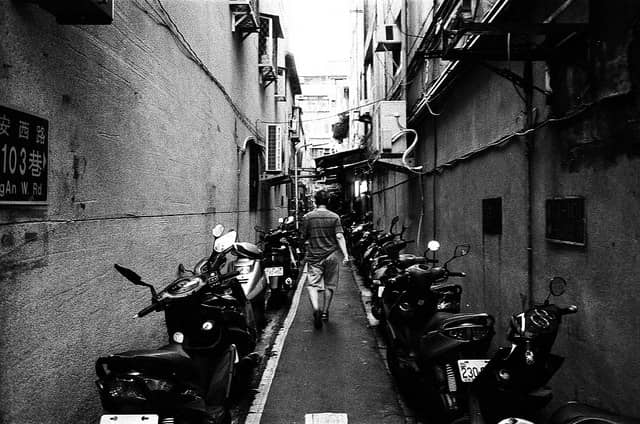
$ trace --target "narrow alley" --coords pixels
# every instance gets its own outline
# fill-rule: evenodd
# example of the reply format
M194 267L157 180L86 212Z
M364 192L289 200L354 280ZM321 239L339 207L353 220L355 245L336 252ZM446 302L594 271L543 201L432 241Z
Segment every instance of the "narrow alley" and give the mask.
M0 424L578 424L640 424L640 405L634 396L640 381L640 284L640 8L638 0L4 0L0 8Z

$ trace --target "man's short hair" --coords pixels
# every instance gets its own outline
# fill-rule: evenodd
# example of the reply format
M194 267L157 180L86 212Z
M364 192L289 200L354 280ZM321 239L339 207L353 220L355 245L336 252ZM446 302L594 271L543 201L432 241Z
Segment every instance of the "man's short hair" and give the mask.
M321 205L328 206L329 196L330 198L329 193L325 190L322 189L315 192L314 197L316 205Z

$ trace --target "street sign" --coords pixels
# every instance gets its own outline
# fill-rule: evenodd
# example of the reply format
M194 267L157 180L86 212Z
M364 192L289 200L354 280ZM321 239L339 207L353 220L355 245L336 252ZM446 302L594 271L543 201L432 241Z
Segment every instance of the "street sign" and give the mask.
M47 200L48 152L48 121L36 116L0 105L0 204L26 204L31 205L46 204Z

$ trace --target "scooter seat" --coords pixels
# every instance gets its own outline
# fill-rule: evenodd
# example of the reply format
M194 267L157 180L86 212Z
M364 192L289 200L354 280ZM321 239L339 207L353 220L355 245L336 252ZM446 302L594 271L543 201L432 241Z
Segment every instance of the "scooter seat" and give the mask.
M241 256L251 259L261 259L263 255L262 250L252 243L246 242L239 242L235 244L235 249L237 253Z
M586 421L593 424L599 423L614 424L640 424L640 419L620 416L591 406L575 402L570 402L556 411L552 416L550 420L550 424L575 424Z
M171 344L152 350L135 350L118 353L99 358L96 363L96 372L101 377L106 375L106 368L111 372L115 371L144 370L152 372L156 371L162 374L175 373L188 378L196 378L198 373L190 356L185 352L180 344Z
M462 288L459 284L444 282L446 283L441 283L432 285L431 287L431 291L438 293L452 292L455 294L459 294L462 292Z
M413 265L427 262L426 261L426 258L412 254L400 254L397 261L399 269L405 269Z
M481 323L485 325L493 325L493 318L489 315L485 313L461 313L437 312L430 318L425 327L425 331L433 331L448 326L453 326L465 323Z

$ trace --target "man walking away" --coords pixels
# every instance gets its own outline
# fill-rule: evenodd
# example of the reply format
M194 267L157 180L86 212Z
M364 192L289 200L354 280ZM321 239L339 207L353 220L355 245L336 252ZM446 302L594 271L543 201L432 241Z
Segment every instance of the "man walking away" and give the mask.
M330 305L338 283L340 259L341 254L343 264L347 265L350 261L339 216L327 209L329 194L324 190L318 190L314 197L317 208L303 216L301 231L302 236L308 243L306 258L308 265L309 280L307 286L309 297L313 310L314 326L318 329L322 327L322 320L328 320ZM319 292L323 292L323 303L321 309L319 305Z

